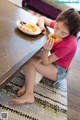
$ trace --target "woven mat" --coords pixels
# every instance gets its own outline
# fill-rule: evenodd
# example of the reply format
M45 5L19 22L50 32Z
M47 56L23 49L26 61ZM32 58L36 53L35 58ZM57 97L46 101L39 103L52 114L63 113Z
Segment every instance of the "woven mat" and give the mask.
M10 99L16 97L16 94L17 92L23 84L24 82L24 77L20 72L12 81L5 86L5 88L0 91L0 112L8 112L8 114L9 120L67 120L67 87L66 80L64 80L61 82L57 84L53 87L53 82L48 80L49 79L42 78L41 82L37 85L34 91L35 98L35 102L32 104L26 104L28 103L21 105L14 105L16 104L11 105L9 102Z

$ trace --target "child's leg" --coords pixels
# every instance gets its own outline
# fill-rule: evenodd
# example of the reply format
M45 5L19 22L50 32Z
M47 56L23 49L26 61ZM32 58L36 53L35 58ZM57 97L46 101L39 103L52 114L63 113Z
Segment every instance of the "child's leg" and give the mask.
M46 65L46 66L41 63L41 59L38 57L34 58L31 59L33 60L31 60L24 66L25 78L26 78L25 81L26 90L24 94L24 95L17 99L13 99L12 101L17 104L21 104L26 102L30 103L34 102L34 94L33 93L35 81L36 71L43 75L44 76L50 79L55 81L57 78L57 71L58 71L56 67L54 65L50 64L51 65Z
M19 89L19 91L17 92L17 94L19 97L22 96L25 92L26 91L25 81L22 87ZM40 73L36 72L36 75L37 75L35 79L35 85L34 85L35 88L36 84L38 84L39 79L37 80L37 76L39 76L38 74ZM21 72L22 72L22 74L26 75L26 77L25 78L27 78L27 73L25 74L25 70L24 70L24 67ZM27 66L27 64L30 63L28 62L26 63L26 66ZM40 79L42 75L40 75ZM39 56L38 56L39 57ZM39 59L40 59L40 58ZM28 68L28 67L27 67Z
M17 93L18 96L21 96L25 93L26 87L24 82L24 86L23 84L22 88L20 88L20 89ZM42 50L38 52L40 53L37 54L38 57L41 57L42 53ZM24 70L20 71L24 74ZM35 87L37 83L36 84L37 79L35 82ZM51 54L49 51L49 56ZM36 56L37 55L33 56L36 57ZM36 73L39 74L41 73ZM26 75L27 75L27 74L26 73ZM40 77L41 77L41 76L40 75Z
M30 60L29 63L28 61L24 67L25 81L24 89L26 86L26 89L24 95L17 99L12 99L11 101L15 103L16 104L21 104L26 102L31 103L35 102L34 101L34 94L33 93L35 82L36 71L35 67L32 62L34 60ZM39 56L36 60L36 64L38 64L41 60Z
M20 89L17 93L17 94L19 97L23 95L25 92L26 90L25 81L23 85L21 89L20 87Z

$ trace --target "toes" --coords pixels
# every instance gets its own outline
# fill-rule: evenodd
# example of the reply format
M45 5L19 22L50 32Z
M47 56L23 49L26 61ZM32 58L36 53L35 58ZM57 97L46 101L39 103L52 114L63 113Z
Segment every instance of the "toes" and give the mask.
M27 103L31 103L29 104L34 103L34 100L21 101L22 100L15 99L11 99L10 102L12 104L18 104L16 105Z
M17 94L20 98L25 92L25 90L21 90L17 92Z
M11 102L15 104L23 104L25 103L17 99L12 99Z
M20 91L18 91L17 94L19 97L22 95Z

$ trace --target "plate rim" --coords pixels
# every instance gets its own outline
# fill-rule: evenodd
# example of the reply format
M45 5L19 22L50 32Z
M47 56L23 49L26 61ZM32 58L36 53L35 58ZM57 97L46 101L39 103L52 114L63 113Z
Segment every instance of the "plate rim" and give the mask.
M25 22L22 20L17 20L16 23L19 30L28 35L38 35L42 32L40 31L37 33L33 33L27 32L21 29L19 26L20 21ZM26 22L26 23L36 25L39 29L40 30L39 26L33 23Z

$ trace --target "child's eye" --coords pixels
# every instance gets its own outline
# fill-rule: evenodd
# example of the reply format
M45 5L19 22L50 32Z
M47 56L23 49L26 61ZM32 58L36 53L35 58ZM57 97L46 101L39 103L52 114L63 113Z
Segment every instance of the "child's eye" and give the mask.
M66 35L66 33L62 32L62 35Z
M65 33L62 33L62 35L65 35Z

